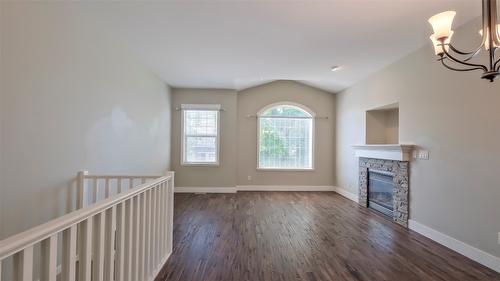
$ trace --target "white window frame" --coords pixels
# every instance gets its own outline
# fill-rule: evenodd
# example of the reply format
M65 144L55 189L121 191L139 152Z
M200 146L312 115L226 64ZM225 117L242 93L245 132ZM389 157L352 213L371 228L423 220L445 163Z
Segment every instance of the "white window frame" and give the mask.
M220 118L221 104L181 104L181 158L181 166L220 166ZM217 124L216 147L216 162L190 162L186 161L186 153L185 149L187 136L186 137L185 122L185 110L210 110L217 111Z
M295 102L284 101L270 104L258 111L257 116L257 168L255 169L262 171L296 171L300 172L315 171L315 117L316 115L314 111L303 105ZM311 115L312 122L311 135L311 168L276 168L260 167L260 130L261 132L260 123L260 118L262 114L271 108L279 106L287 106L285 105L297 107Z

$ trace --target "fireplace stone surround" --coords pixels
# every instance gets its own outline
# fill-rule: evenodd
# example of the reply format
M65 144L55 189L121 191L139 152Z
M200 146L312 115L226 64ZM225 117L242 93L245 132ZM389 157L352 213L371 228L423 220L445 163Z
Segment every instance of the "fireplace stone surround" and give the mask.
M359 204L365 207L368 207L368 174L369 170L381 171L391 173L394 175L393 179L394 183L393 198L393 221L405 227L408 227L409 202L409 162L407 161L390 160L370 158L360 157L359 160Z

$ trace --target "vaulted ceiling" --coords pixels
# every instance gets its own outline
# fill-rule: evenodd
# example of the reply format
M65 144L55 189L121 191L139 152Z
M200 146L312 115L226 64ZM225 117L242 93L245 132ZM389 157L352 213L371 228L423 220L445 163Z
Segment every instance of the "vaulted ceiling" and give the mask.
M176 87L215 88L241 89L279 79L297 80L330 91L335 92L350 86L387 65L428 43L428 38L431 32L427 19L434 14L446 10L457 10L456 25L460 25L480 15L481 11L481 1L465 0L460 1L444 0L352 0L305 1L206 1L130 2L94 3L86 5L93 21L122 42L142 61L152 68L157 74L169 84ZM340 65L341 69L335 72L329 70L334 65ZM431 52L428 59L434 59Z

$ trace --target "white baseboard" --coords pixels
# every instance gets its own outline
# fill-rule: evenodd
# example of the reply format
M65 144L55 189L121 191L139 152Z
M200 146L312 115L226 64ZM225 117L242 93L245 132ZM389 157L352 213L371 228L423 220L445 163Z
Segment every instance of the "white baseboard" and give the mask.
M340 187L334 187L334 191L344 197L353 201L357 203L358 201L358 195L351 192L347 190Z
M235 188L239 191L334 191L334 187L332 186L304 186L282 185L241 185L243 186L238 186Z
M477 262L498 272L500 272L500 258L494 256L481 250L474 247L456 239L424 225L413 220L409 220L409 228L414 231L419 233L424 236L457 252Z
M174 189L175 194L176 193L236 193L237 191L236 187L177 187L177 185Z
M175 193L235 193L239 191L335 191L334 186L302 186L280 185L244 185L246 186L226 187L175 187Z

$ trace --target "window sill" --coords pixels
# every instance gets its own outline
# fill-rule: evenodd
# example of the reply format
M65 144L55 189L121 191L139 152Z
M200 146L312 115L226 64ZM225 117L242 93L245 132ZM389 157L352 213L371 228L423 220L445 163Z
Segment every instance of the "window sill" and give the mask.
M310 172L316 170L313 168L303 168L301 169L297 168L293 169L281 168L263 168L257 167L257 170L260 171L280 172Z
M188 167L218 167L220 166L219 163L181 163L181 166Z

